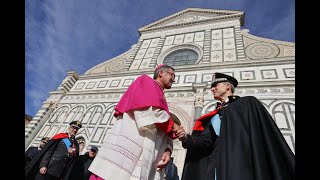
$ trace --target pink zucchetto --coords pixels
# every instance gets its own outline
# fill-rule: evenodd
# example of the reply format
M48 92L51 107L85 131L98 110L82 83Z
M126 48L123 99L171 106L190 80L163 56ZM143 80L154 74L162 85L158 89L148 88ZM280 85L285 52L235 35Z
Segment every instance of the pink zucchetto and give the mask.
M166 65L164 64L160 64L160 65L156 67L154 71L156 71L160 68Z

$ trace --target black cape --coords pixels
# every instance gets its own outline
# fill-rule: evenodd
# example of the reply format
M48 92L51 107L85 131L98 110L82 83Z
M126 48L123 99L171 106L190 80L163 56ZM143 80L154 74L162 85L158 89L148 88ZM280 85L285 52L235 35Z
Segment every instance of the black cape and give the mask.
M215 140L215 132L212 136L214 140L212 141L213 153L206 159L208 164L202 164L202 166L207 166L205 172L201 172L207 177L212 180L216 176L218 180L295 180L295 157L276 124L268 112L260 101L253 96L239 98L220 110L219 114L221 118L220 136ZM183 174L193 174L192 169L184 170ZM189 180L188 176L183 175L183 180ZM207 179L203 176L196 179L200 180ZM188 161L184 166L188 165Z
M62 139L52 139L48 141L48 142L43 148L32 160L25 168L25 180L34 180L39 171L39 166L42 159L42 158L45 154L51 147L55 148L57 148L53 146L58 146L59 142ZM69 165L62 179L63 180L74 180L78 179L78 176L75 174L76 171L72 169L76 169L75 162L77 161L73 160L72 160ZM77 177L77 178L73 178L76 177Z

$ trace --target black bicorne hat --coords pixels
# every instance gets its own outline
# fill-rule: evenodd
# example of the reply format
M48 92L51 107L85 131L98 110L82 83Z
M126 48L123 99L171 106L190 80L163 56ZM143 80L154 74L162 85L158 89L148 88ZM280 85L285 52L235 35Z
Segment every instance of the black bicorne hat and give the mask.
M228 82L230 83L236 88L238 84L238 82L234 77L221 73L214 73L212 77L212 82L211 87L215 86L217 83L224 82Z

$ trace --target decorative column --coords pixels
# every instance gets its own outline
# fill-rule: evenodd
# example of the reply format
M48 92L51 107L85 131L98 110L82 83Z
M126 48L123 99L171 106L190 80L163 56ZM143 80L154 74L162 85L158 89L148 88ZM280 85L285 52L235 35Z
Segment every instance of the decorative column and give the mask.
M201 116L202 114L201 112L203 108L204 102L204 90L207 84L208 83L194 83L193 85L193 89L195 92L195 100L194 104L195 110L194 120L195 120Z

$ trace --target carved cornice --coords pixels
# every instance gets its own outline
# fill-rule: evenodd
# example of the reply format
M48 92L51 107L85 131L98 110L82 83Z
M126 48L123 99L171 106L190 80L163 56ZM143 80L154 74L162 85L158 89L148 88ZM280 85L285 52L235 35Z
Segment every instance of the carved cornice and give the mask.
M179 27L183 27L192 26L200 24L205 24L220 21L224 21L232 19L239 19L242 27L244 24L244 13L243 11L239 11L219 10L209 10L197 8L189 8L187 9L182 11L174 14L165 18L159 20L155 22L143 27L139 29L138 30L140 35L141 35L146 32L151 32L159 30L168 29L173 29ZM209 19L194 21L176 24L169 25L165 25L161 26L161 24L161 23L171 21L174 19L179 17L190 12L204 13L213 14L218 14L222 16L213 17ZM160 26L157 27L157 25L160 25Z

